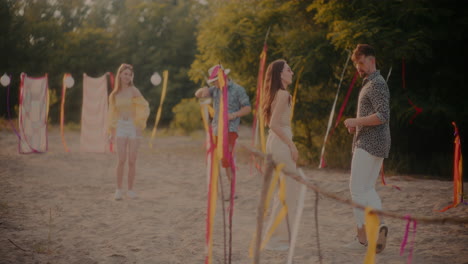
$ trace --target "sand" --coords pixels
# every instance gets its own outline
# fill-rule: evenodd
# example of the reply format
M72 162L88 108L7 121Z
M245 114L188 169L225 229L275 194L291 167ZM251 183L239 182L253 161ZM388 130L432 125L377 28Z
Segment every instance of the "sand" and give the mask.
M154 149L148 148L148 137L144 138L138 157L135 190L140 198L132 200L125 197L122 201L114 201L116 154L79 153L79 132L66 131L66 139L71 152L64 153L58 128L51 128L49 135L49 151L44 154L18 155L16 136L9 130L0 130L0 263L180 263L204 263L205 254L206 184L204 141L202 132L189 136L161 136L156 139ZM390 175L386 180L401 187L402 191L376 184L385 209L403 214L436 217L467 217L468 206L462 205L443 213L433 211L444 207L452 201L452 181L418 179L405 175ZM237 149L238 177L237 188L239 197L235 203L233 234L233 250L232 263L252 263L247 252L256 224L256 212L259 200L262 180L258 173L252 173L245 150ZM320 198L318 206L321 249L324 263L363 263L365 251L353 251L342 247L354 237L354 222L351 208L327 198ZM459 224L430 225L418 224L412 263L468 263L468 226ZM309 191L306 196L305 206L294 259L296 263L318 263L314 211L314 194ZM349 199L348 181L349 171L305 169L306 177L320 183L322 188ZM376 257L376 263L406 263L407 254L398 256L406 225L402 220L388 218L389 234L387 249ZM223 263L223 236L221 203L218 204L214 234L213 263ZM287 254L283 252L262 251L261 263L285 263ZM247 145L250 141L248 128L242 128L240 142Z

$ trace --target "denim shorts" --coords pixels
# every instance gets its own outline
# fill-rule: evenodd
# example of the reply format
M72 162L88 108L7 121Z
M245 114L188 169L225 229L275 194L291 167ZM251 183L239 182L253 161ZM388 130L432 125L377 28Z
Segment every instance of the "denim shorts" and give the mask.
M136 129L136 128L133 122L134 121L130 119L128 120L119 119L117 123L116 132L116 137L124 138L128 138L133 139L140 138L137 136Z

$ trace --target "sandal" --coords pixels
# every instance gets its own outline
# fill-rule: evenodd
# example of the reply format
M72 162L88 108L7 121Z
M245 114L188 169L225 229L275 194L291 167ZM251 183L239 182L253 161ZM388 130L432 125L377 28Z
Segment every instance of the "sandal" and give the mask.
M386 247L386 243L388 232L388 228L385 224L381 224L379 228L378 238L377 242L376 251L377 254L382 252L385 248Z

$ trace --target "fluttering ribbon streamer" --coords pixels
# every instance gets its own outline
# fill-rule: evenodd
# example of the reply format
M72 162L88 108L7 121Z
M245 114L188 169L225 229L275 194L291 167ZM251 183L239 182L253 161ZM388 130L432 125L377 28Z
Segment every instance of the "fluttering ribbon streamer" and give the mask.
M108 93L110 94L114 88L114 76L112 72L108 72L107 74L109 75L109 79L111 91ZM114 149L113 142L110 142L109 145L109 151L112 153L114 153Z
M264 93L263 89L264 81L265 67L266 63L268 46L267 45L267 41L270 31L270 27L269 27L266 34L262 51L259 57L260 58L258 75L257 78L257 86L255 107L255 111L254 115L252 133L253 131L253 147L259 149L264 153L266 153L266 146L264 117L263 117L261 104L263 99ZM254 159L254 156L251 158Z
M209 98L202 98L200 99L199 99L201 115L205 131L205 144L206 152L207 174L207 186L209 183L210 178L211 158L211 154L214 146L211 128L209 121L209 112L208 108L210 103L211 103L211 99Z
M280 163L276 165L273 176L268 189L264 207L263 218L268 214L272 197L277 188L276 187L279 182L278 192L277 192L278 198L281 204L281 208L274 219L272 221L266 234L262 240L260 250L263 250L266 245L277 228L286 217L287 217L288 209L286 202L286 189L285 176L281 174L283 169L285 165L284 163ZM253 238L250 244L249 252L249 256L253 258L253 253L256 239L257 239L255 232Z
M168 72L169 71L165 70L163 72L163 86L161 94L160 103L157 112L155 120L155 123L152 132L151 138L149 144L150 148L153 148L153 142L156 134L157 128L161 115L162 111L162 107L166 94L168 78Z
M391 66L387 75L386 80L387 85L388 83L389 77L391 76L392 70L392 66Z
M266 197L265 202L263 217L264 218L269 214L270 208L270 204L277 185L278 184L281 171L285 166L284 162L277 164L274 170L272 179L268 188ZM253 237L253 238L250 245L249 252L249 256L253 258L253 254L256 238L257 240L256 235L254 232ZM268 242L269 236L266 236L263 241L262 241L260 250L262 250L265 244ZM273 229L273 233L275 231L276 227Z
M411 100L407 94L406 96L409 103L414 109L416 111L414 115L410 118L409 123L412 124L413 124L415 118L420 114L421 114L423 109L415 105ZM405 72L405 60L406 59L402 58L402 86L406 93L407 93L406 89Z
M264 248L273 234L284 219L288 217L288 207L286 201L286 186L285 177L287 176L281 175L280 174L279 181L278 197L281 204L281 208L280 210L274 219L274 220L269 230L268 230L264 239L262 242L261 249L265 249Z
M384 171L384 165L383 162L381 168L380 172L381 178L381 183L385 186L391 187L400 191L401 191L401 188L395 185L391 185L386 183Z
M208 105L211 100L203 99L205 100L200 100L201 110L202 117L206 134L206 148L207 178L208 200L206 224L206 239L207 259L209 256L210 259L208 263L211 263L212 245L212 227L214 218L214 214L216 206L216 196L214 199L211 195L216 195L217 191L213 182L217 182L217 176L218 170L217 166L217 162L214 156L216 154L214 150L215 146L214 141L211 125L209 124L209 120Z
M299 189L298 203L296 207L296 213L292 227L291 234L290 246L289 248L287 264L292 264L293 262L294 251L297 238L300 224L300 221L302 217L302 212L303 212L305 196L307 191L307 187L305 185L301 184L300 191ZM302 170L298 168L298 172L300 176L305 180L305 176Z
M263 217L266 217L269 211L270 205L271 200L274 193L276 189L277 184L279 183L279 179L281 172L281 171L285 166L285 164L281 163L279 163L275 168L272 180L270 183L270 185L267 194L265 204L265 208Z
M297 75L296 80L295 86L292 98L291 107L291 113L290 120L293 120L294 115L294 111L295 107L296 99L299 87L299 82L303 72L304 68L304 66L302 66Z
M364 264L374 264L375 262L376 249L377 243L379 226L380 222L379 218L377 214L371 212L373 208L369 207L365 207L365 227L366 235L368 243L367 248L367 252L365 257Z
M228 142L228 124L228 85L226 76L222 67L214 68L211 79L217 76L221 93L218 116L217 140L216 145L216 149L210 150L211 154L211 167L210 180L208 194L208 204L206 242L207 252L205 260L205 264L212 264L212 256L213 240L212 236L216 204L217 191L219 172L219 161L224 158L228 160L232 171L231 184L230 204L229 211L229 226L230 230L229 247L229 262L231 261L232 241L232 221L234 205L235 187L235 165L234 158L230 155Z
M264 153L266 152L266 146L264 132L264 122L262 112L261 105L263 94L263 87L264 73L267 55L267 47L266 42L260 55L259 72L258 71L257 84L256 98L255 107L255 111L253 123L253 147L258 148Z
M336 120L335 125L330 133L330 137L332 135L334 131L338 126L340 122L346 106L348 102L354 86L356 82L358 76L358 72L356 70L356 72L354 75L350 85L348 89L347 93L341 106L338 114Z
M413 228L412 232L413 234L409 250L407 262L409 264L412 262L412 258L414 246L415 237L416 235L417 222L414 218L413 220L410 215L406 215L405 218L407 221L405 232L400 248L400 256L404 255L405 248L407 244L410 226L411 222L413 222Z
M65 137L64 134L64 128L65 112L64 110L65 106L66 90L67 88L65 82L68 77L71 77L71 74L67 73L65 73L63 77L62 86L61 106L60 111L60 131L61 135L62 143L64 147L65 152L69 152L70 151L66 143Z
M345 63L341 76L337 91L332 108L328 122L327 129L325 134L323 143L321 151L320 160L318 168L323 168L325 167L324 160L325 147L326 145L330 129L332 125L333 118L335 111L335 109L339 94L343 78L351 56L351 53L348 53L348 56Z
M219 107L217 137L218 135L217 149L218 153L218 157L221 161L223 158L230 160L229 153L229 145L228 136L229 130L228 107L228 96L226 76L223 69L219 66L217 73L218 80L221 92L220 102ZM212 72L215 73L215 71Z
M454 150L453 173L453 186L454 184L453 193L453 203L438 212L444 212L451 208L457 207L460 203L463 203L463 175L462 166L463 162L462 157L460 136L458 128L455 122L451 122L454 127Z
M343 114L348 102L356 82L359 75L357 71L356 71L352 79L351 83L349 87L346 95L341 106L335 122L334 126L330 132L328 137L327 142L332 135L333 135L335 130L338 126L341 121ZM321 160L321 164L322 168L326 166L326 162L324 157L322 157ZM392 67L391 66L386 79L387 83L389 78L390 76L392 71ZM397 189L399 189L396 185ZM327 143L326 141L325 146Z
M229 130L228 107L229 103L228 92L228 83L226 75L223 68L219 66L217 74L219 84L222 94L220 100L218 120L218 138L217 147L218 151L219 159L227 159L230 165L229 169L231 170L230 187L230 196L229 217L229 244L228 263L231 264L232 252L232 227L234 207L234 200L236 188L236 168L234 156L232 154L229 149L229 140L228 136ZM231 146L234 150L235 145ZM220 142L222 145L220 146Z
M206 253L205 264L211 264L212 262L213 235L212 234L213 232L214 218L216 210L217 196L217 191L219 172L219 164L217 155L217 151L211 151L211 162L210 175L210 179L208 187L208 199L206 225L206 234L205 238L206 244Z
M7 92L6 103L7 109L8 119L13 131L16 135L19 141L20 139L21 141L21 137L19 133L16 129L14 124L11 120L10 103L10 89L11 81L10 82L6 88L7 88ZM12 81L11 75L9 75L10 81L11 79Z

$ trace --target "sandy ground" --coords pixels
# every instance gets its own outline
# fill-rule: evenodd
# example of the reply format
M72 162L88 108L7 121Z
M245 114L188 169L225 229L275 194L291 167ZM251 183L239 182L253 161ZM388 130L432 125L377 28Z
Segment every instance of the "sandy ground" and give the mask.
M203 133L189 137L173 136L157 137L154 150L148 148L148 138L144 138L137 163L137 177L135 189L140 198L133 200L125 198L121 201L113 201L115 186L114 169L117 155L85 153L79 153L79 132L66 132L66 139L71 152L65 153L62 146L59 132L55 127L49 134L49 152L42 154L19 155L17 151L17 139L10 130L0 130L0 263L162 263L204 263L205 251L206 179L204 158ZM452 182L445 181L417 179L402 175L388 177L388 182L401 186L402 192L378 184L378 191L382 198L385 209L410 215L461 217L468 215L468 206L463 205L444 213L434 212L450 203L452 199ZM255 229L257 209L262 181L259 175L251 172L245 150L238 149L238 198L235 203L233 234L233 252L232 263L252 263L248 255L248 247ZM347 250L342 247L354 237L354 222L351 208L327 198L319 200L319 232L323 263L363 263L365 252ZM439 225L418 224L413 259L413 263L468 263L468 226L451 224ZM294 259L296 263L318 263L314 211L314 193L308 192ZM321 187L343 197L349 198L348 183L349 172L325 170L305 169L306 176L320 183ZM399 252L406 223L397 219L385 219L390 228L387 247L382 254L377 255L377 263L406 263L407 255L400 257ZM222 212L218 203L214 235L214 263L223 263L223 243ZM261 263L285 263L287 255L282 252L262 251ZM243 128L240 141L246 143L250 142L248 129Z

